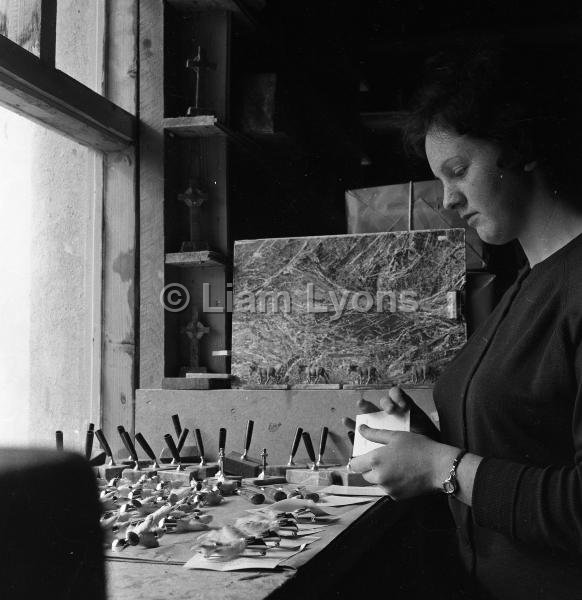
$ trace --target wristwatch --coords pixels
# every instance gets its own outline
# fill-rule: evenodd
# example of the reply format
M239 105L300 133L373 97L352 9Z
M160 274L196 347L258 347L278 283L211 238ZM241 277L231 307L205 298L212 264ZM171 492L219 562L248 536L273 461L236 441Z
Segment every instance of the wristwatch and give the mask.
M442 483L442 489L445 494L449 495L453 495L457 492L459 487L456 474L457 468L462 458L467 454L467 450L462 450L457 456L454 460L448 476Z

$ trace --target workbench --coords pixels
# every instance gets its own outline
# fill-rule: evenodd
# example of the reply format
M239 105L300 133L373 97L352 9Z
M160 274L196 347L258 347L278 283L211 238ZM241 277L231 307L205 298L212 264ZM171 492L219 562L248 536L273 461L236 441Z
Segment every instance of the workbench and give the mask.
M108 581L109 600L175 600L179 599L204 600L250 599L255 600L283 598L325 598L327 592L340 576L345 575L365 552L375 545L380 544L391 528L407 510L407 503L396 503L386 497L374 498L371 503L325 510L341 517L338 521L328 526L325 531L317 534L321 538L286 562L291 569L271 571L254 571L220 572L201 570L187 570L177 565L155 564L109 560L106 564ZM249 506L242 498L230 499L237 503L237 511L243 512ZM170 536L163 536L162 543Z

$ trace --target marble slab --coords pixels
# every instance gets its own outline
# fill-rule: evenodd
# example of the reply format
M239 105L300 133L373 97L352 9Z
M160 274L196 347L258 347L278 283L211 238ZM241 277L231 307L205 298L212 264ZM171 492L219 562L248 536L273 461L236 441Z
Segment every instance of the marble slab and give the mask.
M465 323L455 314L454 297L465 284L465 232L461 229L439 230L239 241L235 243L232 342L232 371L235 386L261 383L274 384L377 384L430 385L466 341Z

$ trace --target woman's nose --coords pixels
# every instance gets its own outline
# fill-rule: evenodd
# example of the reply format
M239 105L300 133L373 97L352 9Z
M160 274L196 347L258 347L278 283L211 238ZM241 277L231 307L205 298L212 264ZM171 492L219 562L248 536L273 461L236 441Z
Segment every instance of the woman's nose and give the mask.
M456 210L461 207L464 203L464 198L463 194L456 189L448 185L444 185L443 194L443 207L446 209Z

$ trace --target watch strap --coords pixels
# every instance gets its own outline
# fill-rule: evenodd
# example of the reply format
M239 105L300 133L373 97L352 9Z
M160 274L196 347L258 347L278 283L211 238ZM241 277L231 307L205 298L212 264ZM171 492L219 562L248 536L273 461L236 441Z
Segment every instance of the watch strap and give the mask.
M457 469L463 457L467 454L467 450L462 449L458 454L454 460L450 469L449 474L442 484L442 490L445 494L450 495L454 495L458 491L457 474Z

